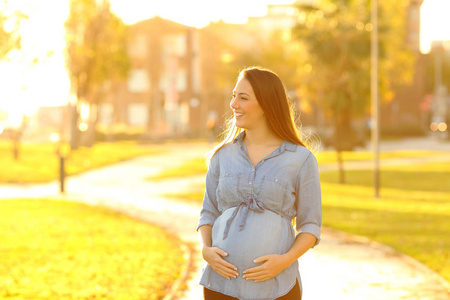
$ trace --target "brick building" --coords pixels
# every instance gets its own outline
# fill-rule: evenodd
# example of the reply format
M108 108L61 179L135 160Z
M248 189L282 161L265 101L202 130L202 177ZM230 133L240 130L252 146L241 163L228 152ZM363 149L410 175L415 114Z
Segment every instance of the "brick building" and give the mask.
M380 109L380 126L382 133L398 135L414 135L422 133L425 129L424 125L426 117L426 113L420 109L421 105L425 100L426 94L426 79L427 55L420 53L420 10L423 0L410 0L407 14L406 37L405 46L409 47L415 54L417 58L414 68L413 78L411 84L395 87L395 97L388 103L381 104Z
M201 124L199 117L201 107L200 102L200 72L198 38L198 30L194 28L183 25L158 17L132 24L129 29L129 45L128 49L131 62L131 70L126 84L117 89L117 94L109 96L109 101L101 106L100 123L121 123L131 127L144 128L145 135L153 139L194 135L200 130Z

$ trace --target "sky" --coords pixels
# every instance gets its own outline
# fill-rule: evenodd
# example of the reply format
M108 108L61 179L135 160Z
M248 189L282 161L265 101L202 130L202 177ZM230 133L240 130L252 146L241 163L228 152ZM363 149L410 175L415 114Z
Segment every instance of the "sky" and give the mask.
M267 4L288 4L294 2L291 0L249 0L245 1L239 0L192 0L188 1L182 0L147 1L137 0L111 0L112 10L123 19L125 23L131 24L143 19L157 15L169 19L175 20L179 23L199 28L206 25L211 21L216 21L222 19L227 22L234 23L245 23L249 15L254 16L263 16L267 11ZM134 9L137 7L141 9Z
M22 113L32 114L40 106L50 106L67 104L70 96L69 90L70 86L64 64L64 28L63 24L68 14L68 0L15 0L11 2L29 16L29 20L22 26L21 31L24 36L23 43L23 53L31 53L38 57L39 61L34 66L30 60L17 51L11 53L8 57L9 62L0 62L0 110L15 111L20 119ZM245 23L248 16L262 16L266 14L268 4L286 4L294 2L289 0L189 0L111 0L112 10L128 24L132 24L141 20L150 18L156 15L187 25L200 28L212 21L222 20L232 23ZM425 0L421 9L421 47L423 52L428 52L431 40L450 40L450 19L446 15L450 10L450 0Z

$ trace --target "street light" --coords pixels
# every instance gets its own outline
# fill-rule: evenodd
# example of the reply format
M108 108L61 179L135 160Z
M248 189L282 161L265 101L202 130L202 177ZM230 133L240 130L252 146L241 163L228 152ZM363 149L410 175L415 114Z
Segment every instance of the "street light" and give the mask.
M373 27L371 33L371 104L372 108L371 119L371 125L372 144L374 155L374 188L375 192L374 197L379 198L380 181L379 162L379 110L378 87L378 17L378 0L371 0L371 20Z
M56 153L58 157L59 163L59 173L60 193L64 193L65 191L65 162L64 151L62 146L61 139L60 135L57 133L52 133L49 138L51 142L55 143L57 145L56 149Z

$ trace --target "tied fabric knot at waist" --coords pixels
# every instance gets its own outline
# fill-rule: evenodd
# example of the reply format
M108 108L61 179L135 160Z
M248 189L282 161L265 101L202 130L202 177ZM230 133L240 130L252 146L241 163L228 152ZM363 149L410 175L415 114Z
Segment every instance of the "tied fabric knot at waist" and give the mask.
M233 213L227 221L223 237L223 239L226 239L232 222L235 218L240 210L242 209L243 211L238 220L239 231L242 231L244 229L246 220L250 209L256 212L261 213L265 210L264 206L262 202L254 198L248 198L250 199L246 199L240 203L234 211Z

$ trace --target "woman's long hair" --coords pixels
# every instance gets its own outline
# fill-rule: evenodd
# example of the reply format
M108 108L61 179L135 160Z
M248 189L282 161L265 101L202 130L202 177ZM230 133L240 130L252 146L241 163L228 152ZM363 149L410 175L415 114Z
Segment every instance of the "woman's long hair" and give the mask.
M305 147L306 146L295 123L294 112L289 102L285 87L277 74L270 70L260 67L249 67L240 72L238 79L245 78L250 82L257 100L263 111L269 128L280 138ZM223 134L224 138L216 147L207 154L207 159L208 165L210 160L218 150L235 139L244 129L236 127L234 116L228 120L226 129Z

